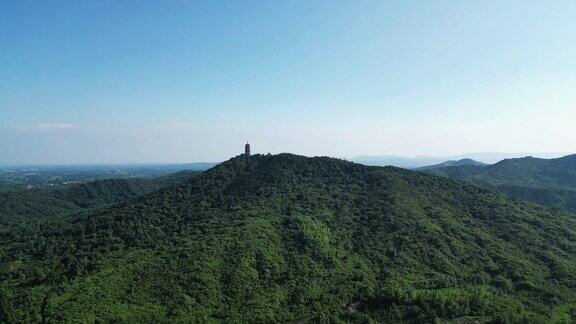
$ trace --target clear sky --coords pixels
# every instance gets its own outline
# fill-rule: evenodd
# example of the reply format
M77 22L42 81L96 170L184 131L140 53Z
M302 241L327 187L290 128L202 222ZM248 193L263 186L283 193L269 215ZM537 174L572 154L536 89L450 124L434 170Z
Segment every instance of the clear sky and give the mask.
M255 152L291 152L308 155L352 156L359 155L446 155L474 152L576 152L576 1L511 0L507 1L317 1L307 0L285 1L46 1L0 0L0 164L219 161L242 152L245 141L250 141Z

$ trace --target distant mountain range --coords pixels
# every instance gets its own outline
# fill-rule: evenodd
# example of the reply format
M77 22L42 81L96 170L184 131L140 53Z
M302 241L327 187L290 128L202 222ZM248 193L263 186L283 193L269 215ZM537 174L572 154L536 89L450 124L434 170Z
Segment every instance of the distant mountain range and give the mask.
M395 166L404 168L415 169L440 164L446 161L457 161L465 159L471 159L482 163L489 164L496 163L504 159L525 157L528 156L537 156L543 158L551 158L566 155L561 153L470 153L468 154L464 154L452 156L420 156L414 157L392 156L372 156L368 155L355 157L347 160L367 165L380 166Z
M461 180L465 180L483 187L504 191L512 196L529 200L546 205L564 208L576 212L576 154L553 159L544 159L529 157L503 160L499 162L488 166L468 165L445 167L436 167L424 169L424 172Z
M576 218L573 214L529 203L461 181L394 167L373 167L325 157L310 158L289 154L238 156L190 178L175 176L175 183L107 207L8 223L0 228L0 322L247 322L528 323L569 322L575 318L576 289ZM123 180L119 183L91 183L83 187L71 187L71 199L102 197L108 202L128 191ZM573 185L568 173L547 169L545 183L568 187ZM525 182L540 174L547 162L528 160ZM555 166L570 168L571 158L553 162ZM468 166L443 168L442 170L492 168ZM514 171L518 163L506 161L507 168Z

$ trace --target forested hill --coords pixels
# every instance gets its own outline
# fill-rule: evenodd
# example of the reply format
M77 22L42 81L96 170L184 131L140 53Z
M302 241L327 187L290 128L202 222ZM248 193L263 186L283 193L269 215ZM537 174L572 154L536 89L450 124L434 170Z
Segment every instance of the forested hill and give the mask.
M35 226L3 228L0 232L0 321L18 322L171 321L283 322L320 320L325 321L433 322L438 319L476 320L494 322L525 321L547 322L576 320L576 220L573 215L522 202L458 181L392 167L369 167L330 158L308 158L289 154L238 156L178 185L166 188L117 206Z
M125 179L108 179L95 181L83 184L75 185L65 189L54 191L54 196L75 204L81 207L87 207L104 204L113 204L126 201L129 199L153 192L162 188L177 184L198 175L201 171L194 171L186 170L150 179L143 178Z
M418 168L414 169L417 170L426 170L443 168L447 167L464 166L484 166L489 165L481 162L479 162L469 158L464 158L466 159L454 160L446 161L442 163Z
M78 212L84 208L123 202L128 200L186 180L197 175L199 171L181 171L176 173L152 179L139 178L129 179L112 179L100 180L54 189L11 190L4 192L0 192L0 224L8 222L30 219L34 219L71 212Z
M484 167L472 166L449 167L437 170L430 171L431 173L448 176L454 178L470 180L482 182L494 185L510 185L562 189L576 189L576 154L556 159L542 159L530 157L504 160L495 164Z
M560 158L554 159L541 159L530 157L504 160L495 164L487 166L458 166L432 169L423 171L430 173L473 182L478 185L501 190L513 196L523 198L547 205L566 208L576 212L576 155L571 155Z
M73 203L81 207L87 207L100 204L111 204L121 202L162 188L162 184L152 179L105 179L72 186L62 190L57 190L53 192L54 196Z

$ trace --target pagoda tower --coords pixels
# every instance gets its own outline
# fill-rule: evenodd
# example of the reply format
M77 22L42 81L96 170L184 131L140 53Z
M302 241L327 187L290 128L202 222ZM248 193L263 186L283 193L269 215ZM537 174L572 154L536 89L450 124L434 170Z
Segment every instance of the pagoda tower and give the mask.
M245 146L245 154L246 156L250 156L251 152L250 148L250 144L248 142Z

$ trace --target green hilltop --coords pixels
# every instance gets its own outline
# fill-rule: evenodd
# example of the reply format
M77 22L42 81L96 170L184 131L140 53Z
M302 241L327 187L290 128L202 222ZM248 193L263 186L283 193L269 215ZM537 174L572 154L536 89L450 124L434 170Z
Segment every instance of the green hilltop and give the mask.
M305 321L404 322L464 321L491 322L570 322L576 318L576 220L572 214L517 200L463 182L393 167L370 167L330 158L308 158L291 154L238 156L194 177L106 209L91 210L59 218L47 218L5 226L0 229L0 322L182 321L269 322Z
M427 170L444 168L448 167L465 166L486 166L487 164L480 162L474 160L469 158L463 158L465 159L456 160L452 160L446 161L442 163L423 167L416 168L415 170Z

